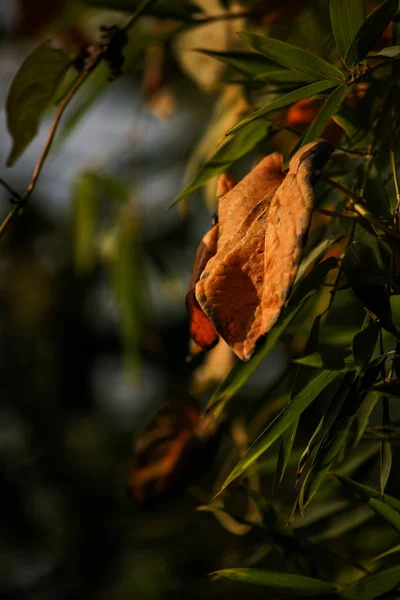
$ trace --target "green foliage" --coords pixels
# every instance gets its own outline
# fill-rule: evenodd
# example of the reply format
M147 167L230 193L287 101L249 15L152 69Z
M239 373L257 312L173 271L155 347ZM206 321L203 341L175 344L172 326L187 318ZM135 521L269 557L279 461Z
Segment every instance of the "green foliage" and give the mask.
M178 202L202 186L209 180L214 177L229 170L229 168L239 160L257 147L262 141L266 139L271 130L272 125L269 121L257 120L257 122L250 122L233 136L228 139L205 164L195 177L176 198L173 203L174 204Z
M36 48L23 63L15 75L9 90L6 103L7 125L13 140L13 146L7 161L7 166L14 164L37 134L41 117L53 98L57 89L69 66L70 62L63 52L54 48L47 42Z
M395 467L400 445L400 340L399 336L400 256L398 137L400 133L399 88L399 0L384 0L366 17L362 0L318 0L308 3L289 3L271 15L268 3L243 2L239 36L230 27L238 16L229 12L235 3L221 1L218 15L209 13L194 2L158 0L146 8L146 18L130 32L123 66L139 87L147 77L147 60L159 56L150 74L150 92L170 91L184 106L188 89L203 101L203 93L189 83L176 41L199 31L206 22L223 29L222 42L208 48L207 32L194 39L192 55L220 68L207 103L222 97L228 107L220 119L225 128L213 120L200 145L195 151L199 170L173 202L181 201L232 167L240 173L251 167L254 158L278 150L288 160L298 148L325 135L336 149L315 191L315 213L297 279L282 314L249 363L235 362L226 375L210 377L208 389L198 393L200 404L211 389L205 417L218 429L225 418L226 431L232 431L232 448L221 445L221 461L209 472L207 494L195 487L196 498L219 496L200 508L239 538L236 554L220 552L210 585L224 585L224 579L270 588L273 593L364 600L399 597L400 569L394 561L399 550L400 518L399 482ZM139 207L129 189L107 171L85 166L72 185L73 213L71 261L80 286L90 286L99 271L106 270L116 309L127 372L138 374L143 357L154 352L158 369L173 345L174 327L165 342L148 301L149 288L161 284L177 292L183 306L183 284L177 283L163 260L164 247L181 243L180 259L192 252L194 241L189 239L197 206L179 231L146 239ZM32 52L15 75L6 100L7 124L14 143L7 164L12 166L37 134L41 118L53 99L71 63L63 52L45 42ZM81 123L106 88L108 72L104 64L90 73L89 86L63 121L60 146ZM255 379L270 368L273 351L283 357L283 373L255 398L248 390ZM132 12L140 5L138 0L85 0L78 5L83 14L99 8ZM186 392L193 369L183 367L184 347L178 367L166 377L171 388ZM209 461L196 423L186 428L178 443L190 432L192 446L201 446L201 463ZM57 119L47 147L23 200L30 198L58 125ZM62 85L62 98L74 91L73 80ZM164 447L172 435L167 426L162 431ZM147 268L147 258L154 259L156 275ZM391 42L381 36L391 24ZM158 468L166 468L160 452Z
M328 594L335 591L335 586L327 582L299 575L285 574L268 571L264 571L256 569L226 569L215 572L216 575L245 583L255 584L269 587L275 589L300 593L304 596L319 594Z

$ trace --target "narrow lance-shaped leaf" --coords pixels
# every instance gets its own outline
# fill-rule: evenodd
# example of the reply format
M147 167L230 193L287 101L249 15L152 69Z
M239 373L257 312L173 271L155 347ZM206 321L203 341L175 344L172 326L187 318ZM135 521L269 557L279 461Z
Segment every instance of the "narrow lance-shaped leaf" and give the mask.
M353 339L353 349L354 361L359 370L359 374L364 372L374 352L380 331L379 325L369 317L367 317L367 324Z
M95 240L98 199L96 180L96 176L92 173L85 172L79 175L74 184L73 194L74 198L74 260L75 268L78 274L83 275L87 274L93 269L96 256L96 249Z
M366 486L344 476L335 473L335 475L338 479L348 490L356 492L360 497L367 501L371 498L375 498L379 499L382 498L380 491L376 489ZM383 501L390 506L396 510L400 512L400 500L397 499L387 494L383 494Z
M199 49L199 52L216 59L252 80L254 79L274 83L290 83L305 84L313 80L311 77L286 68L281 68L258 53L252 52L219 52Z
M227 134L231 134L233 133L248 123L270 112L281 109L298 101L315 95L334 87L335 84L331 81L327 80L321 80L306 86L304 86L286 94L255 111L237 123L228 130Z
M320 137L332 117L338 109L344 100L348 92L348 87L341 85L332 91L307 131L301 141L301 146L305 145L311 141Z
M400 46L390 46L383 49L379 52L374 55L375 56L379 56L392 58L397 57L400 53Z
M268 136L272 126L270 122L260 120L256 123L249 123L233 136L226 141L205 164L200 171L194 178L177 197L174 201L172 205L178 202L202 186L213 177L226 171L236 162L255 148L263 140Z
M387 396L400 397L400 379L385 382L384 381L376 384L371 387L371 390L378 392L382 394L386 394Z
M293 423L330 383L336 379L340 374L332 371L323 371L285 407L266 429L264 430L230 474L222 486L221 491L224 489L251 466Z
M400 534L400 513L384 502L376 498L372 498L368 501L368 505L380 516L388 523Z
M291 454L297 430L299 420L297 418L282 436L278 456L273 488L274 493L282 480ZM312 375L310 369L299 365L291 392L290 401L307 385ZM318 315L314 321L307 341L303 351L303 355L307 355L313 352L316 348L318 342L320 322L323 315Z
M381 597L400 583L400 566L396 564L396 566L383 570L375 574L364 577L342 590L338 596L343 599L348 600L374 600Z
M60 50L53 48L47 41L35 49L23 63L15 75L8 93L6 103L7 125L13 140L12 150L7 160L7 166L11 166L21 155L37 134L42 114L52 99L70 63L67 57Z
M391 441L382 439L381 443L380 454L380 488L381 496L383 496L390 474L392 466L392 452ZM388 427L391 425L389 397L383 397L382 402L382 423L384 427Z
M345 82L345 75L337 68L321 58L302 49L277 39L242 32L240 35L256 50L271 60L283 66L308 75L314 79L324 79L339 82Z
M330 15L332 27L337 47L342 60L344 61L347 51L357 32L364 22L364 13L363 0L330 0Z
M144 312L143 291L144 286L140 250L138 240L138 227L135 216L131 213L131 207L126 207L121 213L119 224L116 255L114 261L115 289L121 313L121 330L124 347L124 357L127 370L132 372L136 370L140 358L139 351L140 330Z
M367 54L379 38L388 25L398 9L398 0L386 0L376 8L365 20L354 37L349 47L345 56L344 61L347 67L352 70L360 61L364 59Z
M256 584L282 590L296 592L301 595L328 594L335 591L335 585L328 582L300 575L255 569L237 568L239 569L226 569L215 572L216 575L245 583Z
M382 273L373 249L361 242L353 242L347 250L342 262L344 272L355 294L368 311L374 315L379 319L381 326L394 335L397 335L397 330L392 319L390 301L384 284L367 284L363 283L363 278L374 276L380 277Z

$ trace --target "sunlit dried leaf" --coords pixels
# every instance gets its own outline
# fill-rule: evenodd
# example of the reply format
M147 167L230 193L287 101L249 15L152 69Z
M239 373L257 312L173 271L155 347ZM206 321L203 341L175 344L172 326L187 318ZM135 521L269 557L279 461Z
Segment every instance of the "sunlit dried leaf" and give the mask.
M241 360L248 360L254 354L257 344L275 324L285 304L296 276L309 226L314 197L313 186L318 176L318 172L328 159L332 151L331 145L323 141L316 141L302 148L293 158L287 176L282 171L282 155L275 153L265 158L232 190L220 199L218 212L219 224L218 251L208 262L196 286L196 297L201 307L221 336Z

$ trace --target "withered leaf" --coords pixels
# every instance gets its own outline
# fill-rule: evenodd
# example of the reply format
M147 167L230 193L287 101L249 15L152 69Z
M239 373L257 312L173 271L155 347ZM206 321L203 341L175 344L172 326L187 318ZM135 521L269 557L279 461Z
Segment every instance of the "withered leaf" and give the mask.
M197 280L195 295L198 304L217 332L228 344L241 360L249 360L256 350L258 343L276 323L289 295L296 276L309 228L314 199L313 188L323 167L333 151L331 144L322 140L317 140L301 148L290 161L288 174L283 173L283 156L275 153L266 157L240 182L220 198L218 212L218 230L213 229L213 244L218 236L216 252L209 245L209 261L200 261L197 253L191 285ZM201 337L197 331L195 340L201 347ZM199 266L204 267L199 278Z

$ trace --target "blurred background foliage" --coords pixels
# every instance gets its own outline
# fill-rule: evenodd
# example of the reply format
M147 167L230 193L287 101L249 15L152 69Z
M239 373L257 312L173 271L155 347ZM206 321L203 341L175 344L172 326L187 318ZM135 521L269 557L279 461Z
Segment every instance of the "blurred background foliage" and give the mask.
M187 361L189 346L184 300L197 243L209 226L216 207L217 174L228 169L241 178L262 155L279 149L287 157L316 118L328 93L304 98L245 127L223 145L218 145L229 129L248 112L311 81L303 75L272 64L236 34L242 30L283 40L338 65L339 61L327 0L195 0L158 0L129 30L122 75L110 83L108 67L101 63L69 105L30 202L1 238L0 267L0 462L1 492L0 585L5 598L143 598L251 598L331 594L327 580L343 586L380 572L385 583L373 580L348 590L346 598L397 598L400 519L400 478L395 468L399 430L397 370L387 385L383 354L395 348L400 311L396 293L388 301L386 280L397 251L369 220L358 228L358 244L346 253L334 303L323 317L352 222L318 213L313 220L300 285L293 297L290 318L267 342L271 346L242 368L222 341L206 356ZM362 182L366 154L375 138L384 149L394 132L396 80L391 66L366 83L361 79L320 131L340 149L327 168L328 175L356 193L362 185L369 215L390 227L397 211L389 153L382 152L368 167L368 177ZM2 2L0 63L3 131L0 141L1 162L5 165L12 145L6 131L6 97L13 77L27 55L48 38L72 59L83 45L98 42L100 26L122 25L140 3L134 0L17 0ZM304 411L299 428L293 427L219 497L213 497L259 434L297 393L319 399ZM72 66L58 86L53 104L45 109L38 134L3 178L23 196L60 102L77 73ZM212 571L252 568L311 577L323 587L310 590L300 578L283 591L277 580L257 581L257 572L232 571L223 578L209 578ZM345 211L343 200L325 181L318 186L317 206L336 212ZM312 490L303 485L303 505L317 494L302 516L291 510L297 505L296 468L310 467ZM373 52L397 43L397 20L377 33ZM1 187L0 209L4 218L10 210L10 193ZM357 368L359 394L352 398L350 380ZM200 421L201 413L210 400L215 409ZM367 14L381 3L368 0L364 5ZM320 387L313 385L315 373L325 378ZM386 387L370 389L380 376ZM332 439L346 442L332 452ZM180 204L166 210L182 191ZM231 581L240 578L269 587Z

